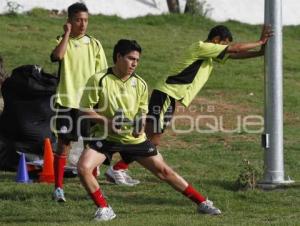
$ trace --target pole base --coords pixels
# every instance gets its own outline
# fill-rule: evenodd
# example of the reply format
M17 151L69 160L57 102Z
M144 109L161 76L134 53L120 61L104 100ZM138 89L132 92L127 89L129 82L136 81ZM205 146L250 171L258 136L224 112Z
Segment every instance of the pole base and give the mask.
M271 190L275 189L288 187L288 186L293 184L294 182L295 184L295 181L290 179L289 176L287 180L272 182L266 181L262 181L258 182L257 187L266 190Z

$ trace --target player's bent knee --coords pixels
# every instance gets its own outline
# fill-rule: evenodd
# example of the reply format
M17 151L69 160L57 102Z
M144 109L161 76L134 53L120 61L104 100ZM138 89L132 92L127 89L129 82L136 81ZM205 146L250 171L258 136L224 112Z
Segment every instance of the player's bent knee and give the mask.
M80 176L84 176L87 175L93 171L88 167L89 166L83 163L79 163L77 166L78 175Z
M158 175L159 178L164 181L169 181L176 176L176 173L169 167L162 167L159 172Z

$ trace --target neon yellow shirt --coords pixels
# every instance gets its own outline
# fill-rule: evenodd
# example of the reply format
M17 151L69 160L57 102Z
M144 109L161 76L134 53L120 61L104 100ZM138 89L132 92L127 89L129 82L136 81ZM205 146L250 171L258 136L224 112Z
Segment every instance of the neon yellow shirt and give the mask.
M62 61L60 61L59 70L59 75L60 79L56 95L57 95L56 102L62 106L72 108L78 109L83 90L89 78L97 72L99 72L107 68L107 63L104 51L99 41L91 36L86 35L79 38L69 38L66 52ZM57 38L58 43L61 41L62 37Z
M113 74L112 68L109 68L102 73L98 73L91 77L88 82L81 101L81 107L91 109L97 106L96 110L99 114L111 119L115 116L116 111L120 109L124 112L125 117L131 121L133 121L136 116L140 116L147 113L148 109L148 90L146 82L140 77L134 73L125 81L121 80L120 78ZM126 144L136 144L144 142L146 138L145 134L137 138L133 137L132 134L133 126L128 124L121 127L121 134L111 133L105 134L105 126L98 124L91 129L91 136L98 139L106 139L109 141Z
M192 44L184 56L182 61L174 71L172 76L170 76L166 79L164 83L159 84L155 89L159 90L167 94L180 102L187 107L191 103L194 98L204 85L208 79L212 71L213 67L213 61L224 63L228 56L225 53L227 45L222 45L199 41L199 42Z

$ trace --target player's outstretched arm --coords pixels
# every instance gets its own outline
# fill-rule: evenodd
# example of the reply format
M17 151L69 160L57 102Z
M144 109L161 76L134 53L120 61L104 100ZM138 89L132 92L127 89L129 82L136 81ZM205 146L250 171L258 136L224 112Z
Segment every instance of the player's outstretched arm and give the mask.
M239 43L234 43L229 45L227 49L227 53L228 53L230 58L235 59L243 59L256 57L264 55L265 46L269 39L269 38L273 36L273 32L271 28L271 26L265 26L267 25L263 26L261 36L259 40L255 42ZM260 47L262 48L258 51L254 51L253 49L258 48L256 47Z
M232 59L245 59L259 57L264 55L265 51L265 45L263 45L259 51L250 51L237 53L233 53L229 54L229 58Z

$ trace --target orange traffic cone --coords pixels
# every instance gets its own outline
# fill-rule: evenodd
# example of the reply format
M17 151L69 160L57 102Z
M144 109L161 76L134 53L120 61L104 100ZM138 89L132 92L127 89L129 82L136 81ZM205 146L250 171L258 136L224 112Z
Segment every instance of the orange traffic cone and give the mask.
M54 160L53 153L50 140L49 138L46 138L44 142L44 163L42 172L40 173L39 182L54 183L54 168L53 164Z

